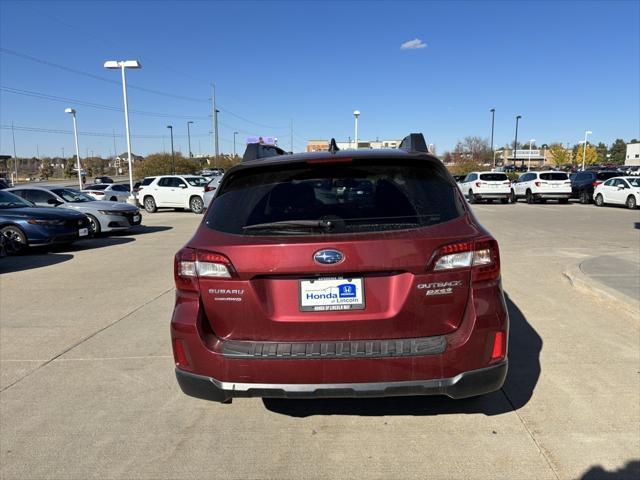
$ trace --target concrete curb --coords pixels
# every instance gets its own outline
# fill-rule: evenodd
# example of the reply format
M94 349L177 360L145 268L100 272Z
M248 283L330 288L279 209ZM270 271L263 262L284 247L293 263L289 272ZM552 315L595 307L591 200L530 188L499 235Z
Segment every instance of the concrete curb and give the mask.
M640 301L607 286L591 278L582 272L580 268L580 263L562 272L569 281L573 287L592 294L604 301L612 302L622 309L636 318L640 318Z

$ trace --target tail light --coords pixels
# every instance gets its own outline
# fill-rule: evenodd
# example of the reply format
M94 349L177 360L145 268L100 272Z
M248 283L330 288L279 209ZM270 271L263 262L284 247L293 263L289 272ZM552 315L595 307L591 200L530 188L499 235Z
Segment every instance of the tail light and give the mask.
M592 187L594 187L594 188L598 186L598 185L602 183L601 181L593 181L592 183Z
M455 270L465 268L471 268L472 272L472 281L477 281L492 280L498 278L500 273L500 265L498 243L493 239L481 239L479 240L462 242L446 245L438 249L435 253L429 265L428 269L435 272Z
M502 360L506 355L506 335L504 331L499 331L494 334L493 346L491 356L491 362Z
M216 189L217 188L212 186L206 185L204 189L204 192L208 192L216 190Z
M199 291L198 284L198 278L231 278L234 270L231 261L225 256L217 253L187 248L183 248L175 255L174 264L174 277L177 290Z
M484 182L476 182L475 185L476 183L476 187L481 187L479 186L484 185Z
M537 181L535 182L534 182L536 187L540 187L542 184L542 182Z

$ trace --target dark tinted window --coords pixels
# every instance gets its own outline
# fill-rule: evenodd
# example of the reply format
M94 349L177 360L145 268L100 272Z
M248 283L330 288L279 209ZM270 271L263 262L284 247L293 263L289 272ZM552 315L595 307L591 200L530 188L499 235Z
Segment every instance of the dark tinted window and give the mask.
M442 168L431 164L416 165L416 161L405 164L394 159L393 161L378 161L374 164L338 164L320 166L294 165L277 169L256 169L238 172L227 181L209 208L206 223L211 229L236 234L285 235L326 233L330 234L384 231L422 227L441 223L458 217L463 212L456 193L457 187L450 183ZM254 229L246 228L253 225L294 221L331 223L330 228L320 231L313 227L288 230L272 227Z
M564 180L568 180L568 176L564 173L560 172L552 172L550 173L541 173L540 175L540 179L543 180L560 181Z
M165 187L169 187L173 186L173 178L171 177L164 177L166 178L161 178L158 182L158 186Z
M480 180L487 181L507 181L508 177L503 173L482 173L484 174L480 174Z
M47 203L48 200L55 198L54 196L49 193L45 191L39 190L25 190L24 198L25 198L33 203L41 203L39 204Z
M108 184L93 184L95 185L90 185L84 188L87 190L104 190L110 185Z
M616 176L620 176L618 172L610 172L606 171L604 172L598 172L596 175L597 180L602 181Z
M147 177L143 179L141 183L142 186L146 186L152 183L155 178L156 177Z
M127 185L119 184L112 184L111 190L122 192L127 192L129 191L129 187Z

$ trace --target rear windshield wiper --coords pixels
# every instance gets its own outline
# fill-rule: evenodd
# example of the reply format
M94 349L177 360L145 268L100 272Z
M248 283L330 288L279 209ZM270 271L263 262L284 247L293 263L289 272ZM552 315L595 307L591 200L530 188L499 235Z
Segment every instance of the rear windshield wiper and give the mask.
M319 229L325 231L332 230L335 226L333 222L329 220L293 220L289 221L284 221L263 223L250 225L243 227L243 231L272 230L300 230Z

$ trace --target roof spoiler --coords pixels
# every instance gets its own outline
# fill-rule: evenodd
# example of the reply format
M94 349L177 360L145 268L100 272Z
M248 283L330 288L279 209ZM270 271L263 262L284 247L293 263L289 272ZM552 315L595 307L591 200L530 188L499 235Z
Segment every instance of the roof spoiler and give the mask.
M412 133L405 137L400 144L399 148L407 151L416 152L420 152L429 153L429 150L427 146L426 142L422 133Z
M248 143L242 159L243 162L283 155L287 154L287 152L280 148L274 145L270 145L261 143Z

